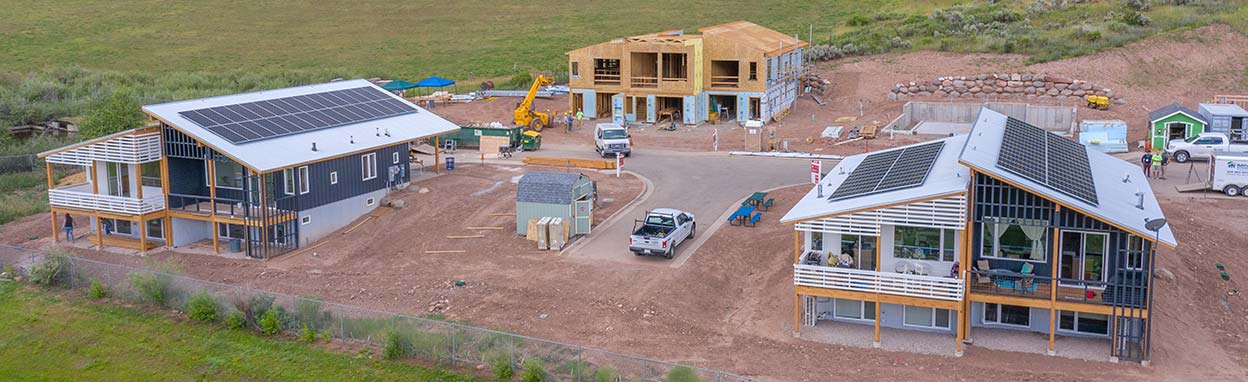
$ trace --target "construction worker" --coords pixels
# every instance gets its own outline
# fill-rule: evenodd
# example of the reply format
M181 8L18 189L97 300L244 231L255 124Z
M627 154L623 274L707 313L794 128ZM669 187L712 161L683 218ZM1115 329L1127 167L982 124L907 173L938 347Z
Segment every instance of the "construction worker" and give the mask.
M565 113L565 118L567 125L567 133L571 133L573 129L574 118L570 111Z
M1141 162L1142 169L1146 177L1151 177L1151 170L1152 156L1151 152L1147 151L1142 155Z
M1161 169L1163 160L1160 152L1155 152L1151 157L1151 165L1153 173L1152 176L1160 178Z
M1160 176L1159 178L1165 180L1165 169L1168 165L1169 161L1170 161L1169 154L1163 151L1160 155L1161 155Z
M74 229L74 220L69 213L65 213L64 225L62 229L65 233L66 237L66 240L73 242L74 240L73 227Z
M575 117L578 122L578 126L580 124L579 121L583 121L584 119L584 115L583 111L578 109L576 113Z

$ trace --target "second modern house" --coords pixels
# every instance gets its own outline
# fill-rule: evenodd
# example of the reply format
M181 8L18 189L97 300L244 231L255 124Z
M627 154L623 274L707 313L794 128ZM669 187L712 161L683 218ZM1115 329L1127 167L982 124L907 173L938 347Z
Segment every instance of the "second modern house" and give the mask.
M969 134L846 158L781 219L794 227L795 334L811 328L834 331L847 325L875 325L873 344L881 344L881 327L948 335L953 354L961 354L966 343L1012 341L1010 333L1032 332L1048 336L1047 353L1055 355L1059 336L1104 343L1106 358L1147 362L1149 354L1152 272L1156 246L1174 247L1177 243L1139 167L993 111L982 108Z
M276 256L322 238L373 209L392 188L410 181L409 143L454 131L459 127L361 79L144 106L143 111L159 125L139 128L41 153L49 164L80 166L89 175L82 184L49 189L54 231L58 228L57 213L75 215L90 226L99 245L116 245L146 251L159 243L172 247L209 242L214 252L237 251L258 259Z
M738 21L699 29L699 34L686 34L682 29L617 39L568 52L571 96L570 108L596 118L611 118L614 123L656 123L671 121L694 124L710 120L722 121L769 120L789 111L799 94L798 81L803 62L803 49L809 44L796 38L746 21Z

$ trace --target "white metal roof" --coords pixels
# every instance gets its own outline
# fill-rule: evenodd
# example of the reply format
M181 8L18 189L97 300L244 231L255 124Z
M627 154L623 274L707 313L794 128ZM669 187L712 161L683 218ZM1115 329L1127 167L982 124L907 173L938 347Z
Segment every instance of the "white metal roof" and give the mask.
M829 202L828 198L869 154L905 149L907 147L931 143L926 142L869 153L846 157L820 180L822 187L822 197L819 196L819 187L815 186L790 210L780 220L785 223L829 216L920 200L967 191L969 180L969 170L958 163L958 156L966 140L965 134L941 139L946 143L935 161L923 184L916 187L863 195Z
M259 172L267 172L295 165L314 162L350 153L412 141L420 138L452 132L459 129L457 125L414 105L418 112L272 138L259 141L235 144L205 129L178 113L185 111L366 86L372 86L396 99L407 101L365 80L359 79L198 99L143 106L143 111L190 135L199 141ZM316 143L317 151L310 150Z
M1208 112L1212 115L1219 115L1217 116L1227 115L1237 117L1248 117L1248 111L1246 111L1241 107L1235 104L1199 104L1198 108Z
M961 163L994 177L1113 225L1126 229L1139 236L1153 239L1155 234L1144 227L1146 219L1164 218L1164 214L1139 166L1100 152L1086 148L1098 202L1094 205L1057 191L1047 186L996 167L1007 117L997 112L984 108L980 112L960 156ZM1178 245L1169 225L1161 229L1157 236L1158 240L1172 247ZM1136 207L1139 198L1136 193L1143 193L1143 210Z

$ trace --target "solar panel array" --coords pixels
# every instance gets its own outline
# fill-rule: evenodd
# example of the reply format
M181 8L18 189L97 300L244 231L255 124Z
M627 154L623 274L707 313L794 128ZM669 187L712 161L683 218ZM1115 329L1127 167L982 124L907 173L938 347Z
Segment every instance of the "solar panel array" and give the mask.
M273 99L180 112L179 114L215 134L235 144L244 143L327 128L352 124L416 112L416 108L376 88L367 86Z
M864 195L914 187L924 183L944 145L944 140L925 144L907 147L903 149L884 152L868 155L849 175L838 187L828 199L834 201Z
M1069 140L1013 118L1007 118L997 165L1005 170L1044 185L1060 192L1094 205L1098 203L1087 152L1085 147L1076 142Z

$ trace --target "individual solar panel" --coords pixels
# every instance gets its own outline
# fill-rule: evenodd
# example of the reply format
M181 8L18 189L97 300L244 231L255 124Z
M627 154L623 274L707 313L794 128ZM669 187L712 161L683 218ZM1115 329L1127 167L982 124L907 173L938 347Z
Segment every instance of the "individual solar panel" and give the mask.
M1013 118L1007 118L997 163L1002 169L1023 177L1070 196L1094 205L1098 203L1087 151L1082 145Z
M832 194L828 199L834 201L864 195L915 187L922 185L943 148L945 141L938 141L890 151L868 155L850 174Z
M341 126L417 112L415 107L373 87L360 87L324 92L179 112L184 118L233 143L238 144L321 129Z

